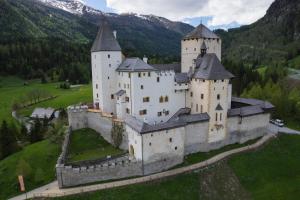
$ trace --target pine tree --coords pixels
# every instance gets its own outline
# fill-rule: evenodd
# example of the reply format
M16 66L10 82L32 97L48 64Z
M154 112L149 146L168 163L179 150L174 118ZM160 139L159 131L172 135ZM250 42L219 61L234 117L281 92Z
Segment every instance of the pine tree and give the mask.
M30 135L30 142L33 143L40 141L43 139L43 130L42 125L39 119L38 118L34 121L34 125L31 130Z
M17 151L18 151L19 147L17 143L17 141L12 131L10 130L6 121L3 121L1 126L0 133L0 150L1 158L4 158L13 153Z

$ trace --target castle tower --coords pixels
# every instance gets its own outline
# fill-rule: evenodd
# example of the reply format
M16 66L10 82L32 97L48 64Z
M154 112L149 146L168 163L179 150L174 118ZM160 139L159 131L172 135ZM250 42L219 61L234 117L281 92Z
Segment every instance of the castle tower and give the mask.
M195 28L192 32L189 33L182 39L181 44L181 71L184 72L188 72L194 65L194 60L196 59L203 49L202 50L203 44L204 44L206 48L206 53L212 53L216 54L219 60L221 60L221 40L217 35L202 24L199 25L199 26Z
M122 61L122 57L121 48L119 44L116 39L116 34L113 33L107 21L104 19L101 23L100 28L92 47L91 52L92 79L93 85L93 97L94 107L98 108L107 113L111 113L115 114L116 112L115 100L114 93L117 91L116 70Z
M216 55L217 54L212 53L206 54L204 50L197 58L195 61L195 68L192 76L191 77L191 81L189 94L187 96L187 106L191 108L191 114L204 113L208 113L210 117L209 125L208 142L214 142L222 140L226 137L227 129L227 113L230 108L231 96L231 88L230 79L233 78L233 75L225 69Z

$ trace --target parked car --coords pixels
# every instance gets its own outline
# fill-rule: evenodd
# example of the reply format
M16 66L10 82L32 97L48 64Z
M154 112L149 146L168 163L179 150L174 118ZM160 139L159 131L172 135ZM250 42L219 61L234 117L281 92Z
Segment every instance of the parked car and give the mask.
M271 123L277 126L282 127L284 126L284 124L283 120L277 119L271 119L270 122Z

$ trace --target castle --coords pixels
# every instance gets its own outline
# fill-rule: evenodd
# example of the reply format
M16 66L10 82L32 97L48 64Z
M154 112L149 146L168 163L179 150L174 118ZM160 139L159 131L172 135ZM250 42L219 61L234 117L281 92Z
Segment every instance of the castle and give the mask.
M268 102L258 100L232 97L232 90L231 79L235 77L221 64L221 49L222 41L216 34L201 24L183 38L181 42L181 64L149 64L146 57L142 58L124 58L122 50L117 40L116 32L111 30L108 22L104 20L101 25L91 50L91 58L93 93L93 110L86 107L69 107L69 122L72 129L76 129L88 127L97 130L106 140L110 141L110 131L115 121L123 124L125 129L121 148L129 150L129 157L142 164L142 175L153 173L168 169L183 162L184 156L196 152L205 152L222 147L229 144L240 143L262 136L267 133L267 127L269 123L270 112L274 107Z

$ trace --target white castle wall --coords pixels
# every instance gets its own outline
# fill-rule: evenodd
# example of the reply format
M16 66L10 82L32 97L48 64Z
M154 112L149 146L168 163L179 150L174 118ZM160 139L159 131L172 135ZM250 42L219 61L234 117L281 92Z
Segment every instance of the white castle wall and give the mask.
M208 139L208 131L209 125L208 127L208 122L203 122L201 123L196 123L188 124L185 128L185 147L184 154L186 155L198 152L200 151L201 144L206 143L207 143Z
M112 113L116 114L115 100L111 98L111 95L115 93L117 88L116 82L117 78L115 70L121 63L122 59L122 55L121 51L104 51L100 52L92 52L91 57L92 63L93 95L94 103L95 107L98 102L100 107L105 113Z

